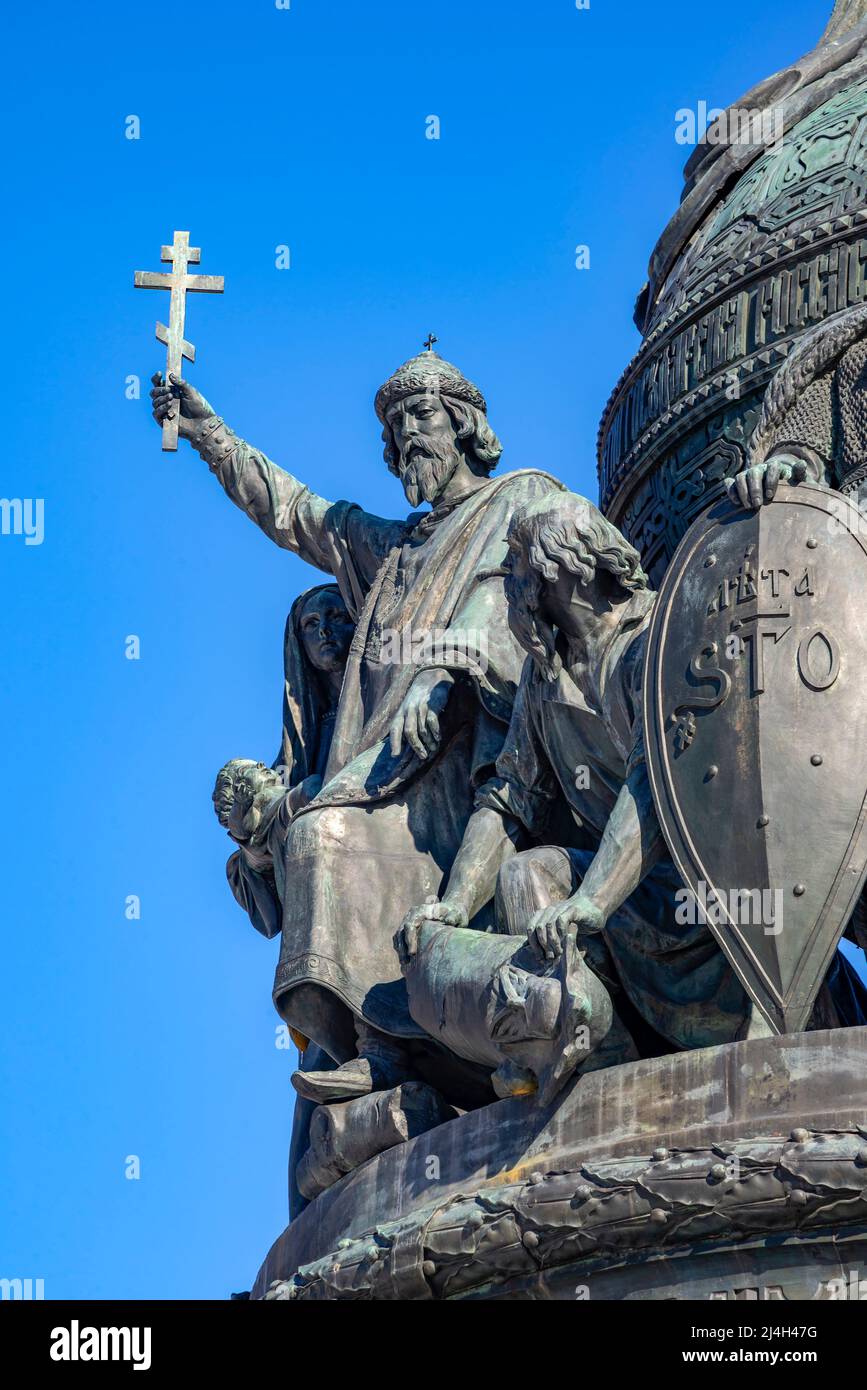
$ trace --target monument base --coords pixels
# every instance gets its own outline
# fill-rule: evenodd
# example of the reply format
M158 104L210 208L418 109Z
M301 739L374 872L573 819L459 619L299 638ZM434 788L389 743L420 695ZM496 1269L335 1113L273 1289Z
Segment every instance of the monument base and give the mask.
M274 1243L255 1281L252 1298L348 1300L513 1299L867 1299L857 1271L867 1269L867 1027L759 1039L637 1062L586 1075L547 1109L527 1099L512 1099L469 1113L377 1156L317 1197Z

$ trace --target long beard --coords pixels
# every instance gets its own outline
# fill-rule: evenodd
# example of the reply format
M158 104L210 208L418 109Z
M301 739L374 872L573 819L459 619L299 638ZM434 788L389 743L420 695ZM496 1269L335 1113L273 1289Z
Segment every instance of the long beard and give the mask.
M452 443L426 439L423 446L424 452L418 452L418 442L414 441L406 446L400 457L398 465L399 473L407 500L412 507L418 506L422 501L432 504L453 474L461 458L461 454ZM408 463L405 458L413 449L417 451Z

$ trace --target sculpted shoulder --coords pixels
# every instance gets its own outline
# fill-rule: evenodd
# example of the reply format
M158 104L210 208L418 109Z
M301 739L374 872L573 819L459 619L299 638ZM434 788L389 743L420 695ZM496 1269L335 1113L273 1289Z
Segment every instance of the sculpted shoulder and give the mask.
M491 486L505 487L528 496L536 496L553 490L566 491L566 485L553 475L541 469L525 468L504 473L498 478L491 478Z

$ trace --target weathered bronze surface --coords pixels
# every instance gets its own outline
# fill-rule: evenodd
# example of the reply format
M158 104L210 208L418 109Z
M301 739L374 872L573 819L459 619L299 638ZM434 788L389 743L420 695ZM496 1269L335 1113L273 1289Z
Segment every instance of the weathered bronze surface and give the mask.
M185 290L221 290L222 279L187 274L200 255L183 232L163 252L172 274L135 273L137 286L171 290L167 372L154 375L153 412L167 449L187 439L233 503L270 539L331 577L295 599L284 633L283 729L275 762L233 758L219 771L213 805L234 846L227 870L232 893L262 935L281 938L273 1000L301 1054L289 1171L291 1224L262 1269L253 1295L278 1299L573 1298L584 1280L598 1297L729 1297L758 1286L792 1298L830 1287L838 1238L867 1253L867 991L837 947L841 932L866 942L867 620L858 596L867 585L867 217L863 139L867 109L867 18L841 3L818 50L743 99L759 115L783 118L773 140L709 139L687 163L685 199L656 248L637 314L646 339L607 409L601 436L602 511L537 468L492 477L502 451L480 389L434 351L435 335L376 392L386 462L412 511L390 520L320 496L237 435L179 371L195 352L184 336Z
M598 452L602 508L641 552L648 573L657 585L686 527L746 464L749 441L768 383L808 329L864 300L867 282L867 22L860 2L837 5L833 24L814 51L745 94L727 110L712 138L698 144L686 166L683 199L651 256L648 279L635 308L643 343L612 393L600 426ZM740 139L739 114L762 113L782 123L783 137L770 143Z
M754 512L724 500L697 519L677 550L662 587L648 638L648 667L644 686L646 741L654 798L674 861L749 992L775 1031L797 1031L806 1027L814 1000L867 874L867 747L856 732L865 722L863 672L867 663L867 615L859 596L867 582L864 518L852 501L826 489L805 484L779 487L774 500Z
M200 263L201 248L189 246L189 231L175 231L172 244L161 247L161 261L173 263L171 273L135 271L134 287L154 289L168 289L170 293L170 310L168 327L159 321L156 326L156 338L167 347L166 380L182 375L183 359L193 362L195 358L195 346L185 339L186 291L222 293L224 288L223 276L188 274L188 265ZM177 411L167 413L163 421L163 451L177 450L178 428Z
M566 1096L545 1109L514 1098L483 1108L385 1153L335 1185L289 1226L271 1249L253 1286L253 1296L298 1299L590 1298L819 1298L832 1296L827 1286L867 1251L867 1123L864 1078L867 1067L867 1028L758 1040L646 1060L586 1076ZM431 1178L430 1156L436 1156L438 1176Z
M389 1090L375 1091L350 1101L318 1106L310 1119L308 1147L298 1165L296 1177L299 1189L310 1200L344 1176L378 1154L455 1118L457 1113L430 1087L418 1082L408 1082Z

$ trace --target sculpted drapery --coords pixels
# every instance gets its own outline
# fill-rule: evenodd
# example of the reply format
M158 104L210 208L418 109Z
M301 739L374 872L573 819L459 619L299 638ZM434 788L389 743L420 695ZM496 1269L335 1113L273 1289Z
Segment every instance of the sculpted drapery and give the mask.
M524 655L509 629L502 574L509 519L517 507L563 485L542 471L525 470L478 482L463 494L400 522L379 518L348 502L329 503L247 444L215 416L207 417L192 440L231 499L277 544L333 576L358 627L350 651L322 791L293 817L274 871L284 906L281 953L274 988L275 1003L286 1022L341 1061L355 1054L354 1019L360 1018L387 1033L413 1038L421 1034L407 1012L405 986L391 939L405 912L415 903L440 892L471 812L474 789L490 773L502 743ZM443 717L437 753L423 760L405 742L395 754L388 743L389 726L422 669L448 670L457 680Z
M273 766L280 771L288 794L276 805L269 839L276 845L281 844L292 816L308 801L311 788L310 779L321 778L329 755L336 711L329 707L324 686L304 649L299 628L302 612L310 599L337 590L334 585L317 585L302 592L293 602L286 622L283 645L284 680L282 730L279 750ZM230 857L225 868L230 888L239 905L246 911L255 928L268 938L279 935L282 923L282 907L277 895L272 852L268 850L257 856L248 849L238 849Z

